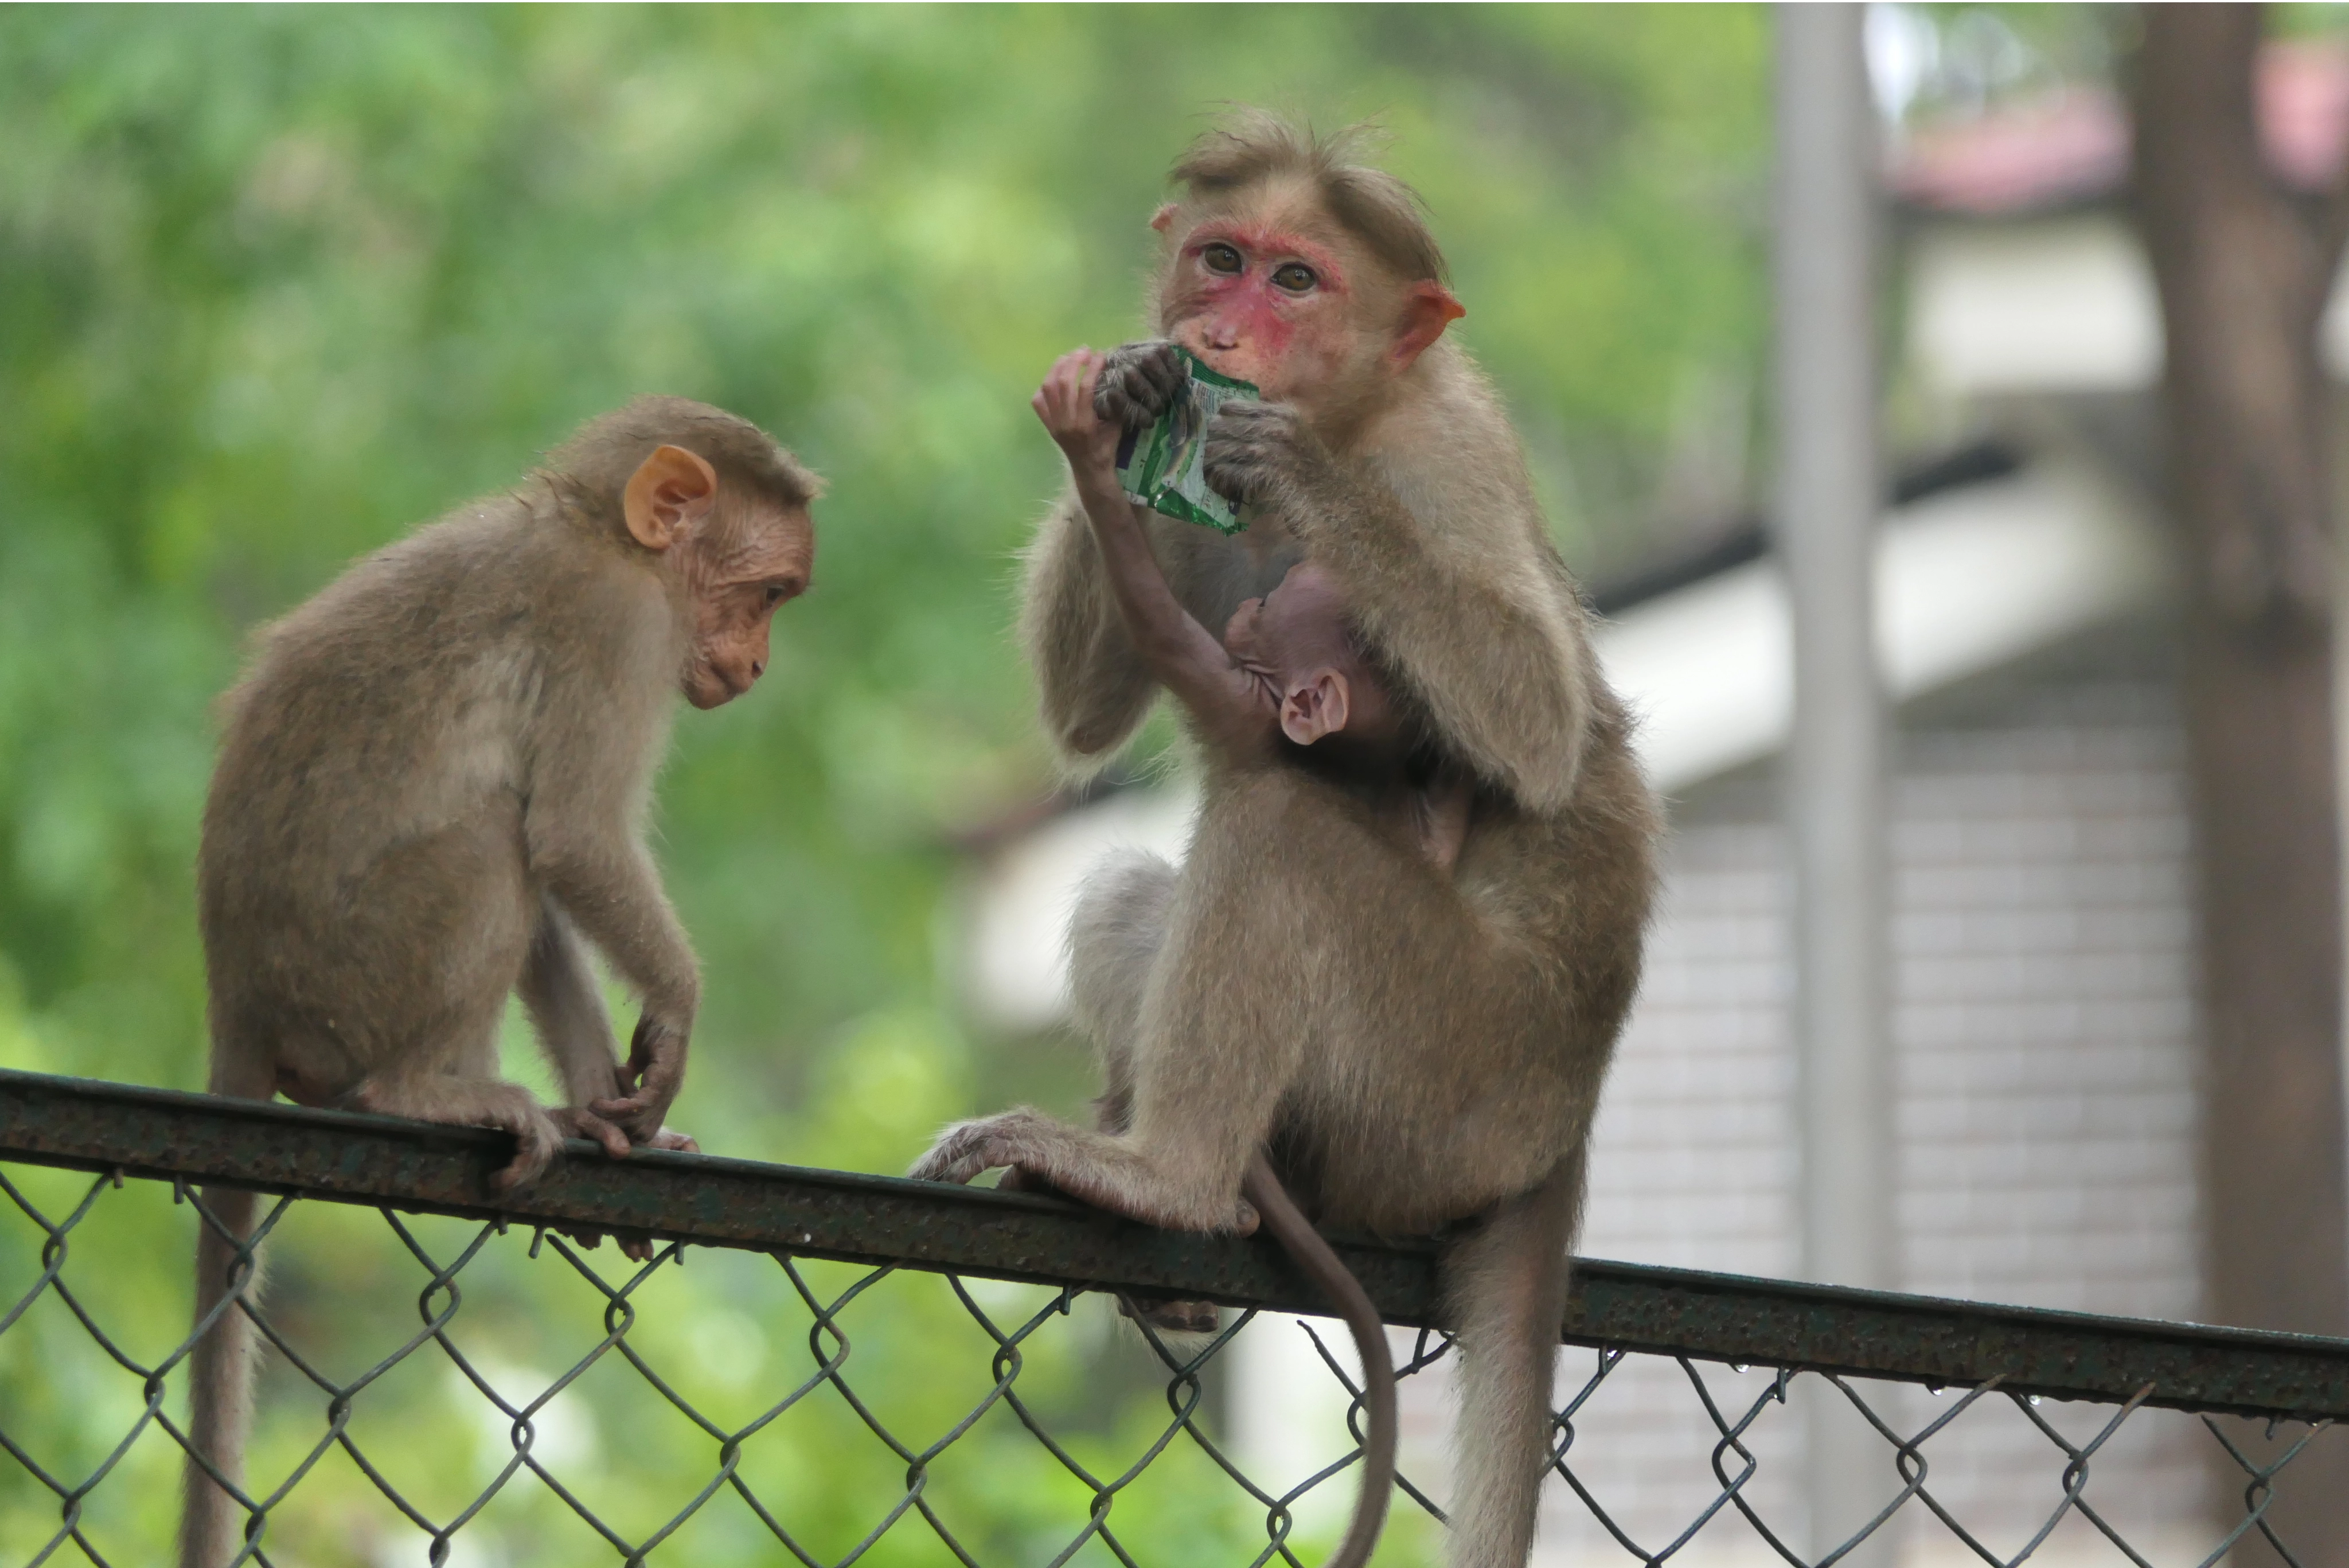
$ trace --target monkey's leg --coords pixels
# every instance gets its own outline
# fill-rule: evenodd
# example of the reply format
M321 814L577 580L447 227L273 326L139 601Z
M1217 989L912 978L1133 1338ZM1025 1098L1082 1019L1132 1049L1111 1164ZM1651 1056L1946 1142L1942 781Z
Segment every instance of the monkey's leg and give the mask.
M1315 1037L1315 975L1324 967L1319 944L1285 879L1254 875L1260 859L1255 840L1204 823L1171 904L1167 935L1151 971L1133 1044L1133 1127L1116 1137L1074 1128L1025 1107L948 1128L911 1173L918 1179L965 1182L988 1168L1013 1166L1095 1206L1169 1229L1252 1232L1256 1211L1239 1197L1240 1178L1259 1147Z
M1072 1009L1078 1024L1093 1042L1102 1070L1103 1093L1096 1102L1098 1129L1112 1135L1125 1131L1132 1118L1133 1053L1151 969L1164 942L1178 873L1161 856L1126 847L1107 855L1086 880L1071 919L1068 941ZM1211 1302L1120 1294L1120 1311L1169 1335L1212 1334L1220 1325L1219 1309ZM1014 1170L1001 1183L1015 1188L1044 1185ZM1177 1341L1177 1355L1188 1345Z
M1580 1205L1583 1158L1578 1148L1541 1186L1502 1203L1477 1229L1453 1245L1443 1261L1445 1293L1463 1357L1454 1447L1456 1477L1447 1560L1452 1568L1523 1568L1530 1551L1552 1417L1551 1393L1568 1282L1568 1249Z
M1164 941L1178 873L1161 856L1129 847L1110 853L1086 879L1070 922L1068 940L1071 1001L1076 1022L1093 1043L1102 1073L1103 1093L1099 1104L1101 1131L1123 1133L1131 1119L1133 1055L1151 969Z
M1066 944L1074 1023L1093 1044L1104 1090L1095 1101L1096 1129L1112 1135L1124 1131L1131 1118L1131 1064L1133 1039L1151 966L1164 939L1167 913L1177 875L1174 867L1156 854L1128 847L1111 850L1086 877L1069 923ZM1008 1189L1049 1191L1050 1185L1015 1168L999 1183Z

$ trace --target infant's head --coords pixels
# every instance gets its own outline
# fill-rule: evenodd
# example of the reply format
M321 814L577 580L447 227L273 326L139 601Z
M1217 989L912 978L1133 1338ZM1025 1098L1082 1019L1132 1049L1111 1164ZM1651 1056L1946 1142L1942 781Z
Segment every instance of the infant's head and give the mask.
M1337 584L1327 571L1309 562L1296 565L1264 598L1245 601L1232 618L1222 640L1228 653L1271 672L1281 692L1278 719L1283 734L1299 745L1309 745L1341 732L1349 742L1372 747L1397 747L1402 739L1402 725L1385 682L1353 628Z

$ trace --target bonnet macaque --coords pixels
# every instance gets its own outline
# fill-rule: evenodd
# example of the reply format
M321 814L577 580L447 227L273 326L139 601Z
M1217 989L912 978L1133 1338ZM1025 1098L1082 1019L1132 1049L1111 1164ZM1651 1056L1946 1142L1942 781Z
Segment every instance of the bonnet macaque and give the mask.
M517 488L477 502L367 557L261 634L250 668L222 702L223 737L204 818L197 884L210 989L211 1091L504 1129L517 1147L492 1184L508 1190L535 1179L573 1133L619 1157L634 1147L691 1148L663 1119L680 1085L698 995L698 967L643 839L650 789L678 694L708 710L747 691L767 668L771 614L810 584L817 480L768 435L730 413L680 399L644 398L585 425ZM240 1548L235 1502L199 1461L240 1485L254 1339L247 1314L232 1303L195 1347L181 1568L221 1568ZM212 1188L196 1261L199 1326L232 1290L236 1247L253 1227L254 1193ZM497 1074L497 1038L508 996L520 992L565 1102L553 1110ZM620 1061L586 948L591 943L642 1001L629 1054Z
M1609 1058L1637 985L1659 816L1630 750L1627 717L1594 666L1582 603L1548 541L1509 421L1491 387L1445 331L1463 313L1409 189L1354 158L1350 139L1316 137L1268 115L1244 113L1202 138L1174 165L1177 196L1151 220L1162 241L1154 338L1114 349L1096 374L1095 410L1107 425L1140 428L1164 410L1185 374L1170 342L1264 398L1225 402L1201 435L1207 483L1239 504L1246 530L1233 537L1150 514L1128 519L1194 627L1220 627L1304 560L1308 601L1323 576L1341 619L1435 772L1382 790L1319 764L1248 765L1208 739L1200 817L1183 868L1138 851L1115 855L1090 878L1071 922L1072 999L1107 1080L1102 1130L1076 1128L1021 1108L947 1129L916 1174L959 1181L998 1166L1133 1218L1185 1230L1247 1231L1257 1218L1242 1189L1259 1152L1313 1219L1399 1235L1443 1232L1447 1314L1463 1355L1450 1558L1455 1568L1521 1568L1530 1549L1588 1134ZM1029 558L1025 628L1048 730L1077 767L1113 755L1164 686L1195 712L1216 706L1214 639L1167 641L1164 616L1136 615L1091 459L1072 450L1071 489L1045 518Z

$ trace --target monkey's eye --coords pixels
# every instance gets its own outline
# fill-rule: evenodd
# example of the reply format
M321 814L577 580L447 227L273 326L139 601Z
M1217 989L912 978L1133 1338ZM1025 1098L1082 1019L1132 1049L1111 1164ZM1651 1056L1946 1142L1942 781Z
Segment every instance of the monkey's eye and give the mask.
M1236 275L1243 270L1243 259L1236 247L1225 243L1211 243L1204 247L1200 254L1202 262L1209 271L1224 275Z
M769 607L772 607L795 595L799 588L796 583L771 583L765 586L763 594L764 603Z
M1311 289L1319 280L1312 267L1298 262L1290 262L1283 265L1273 272L1272 280L1276 286L1289 293L1301 294Z

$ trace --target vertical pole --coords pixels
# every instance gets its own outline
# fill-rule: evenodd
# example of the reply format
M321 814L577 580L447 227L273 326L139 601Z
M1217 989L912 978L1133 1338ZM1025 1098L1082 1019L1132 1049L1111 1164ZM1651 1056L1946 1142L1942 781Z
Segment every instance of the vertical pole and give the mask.
M1862 47L1863 5L1818 4L1775 6L1775 285L1778 458L1777 541L1790 592L1794 634L1795 716L1784 781L1794 868L1795 995L1804 1272L1820 1282L1884 1289L1895 1284L1887 988L1889 889L1885 835L1885 711L1874 646L1871 542L1879 508L1874 333L1875 128ZM1817 1379L1806 1415L1813 1562L1842 1546L1899 1489L1891 1450L1837 1392ZM1839 1561L1853 1567L1892 1562L1889 1528Z

